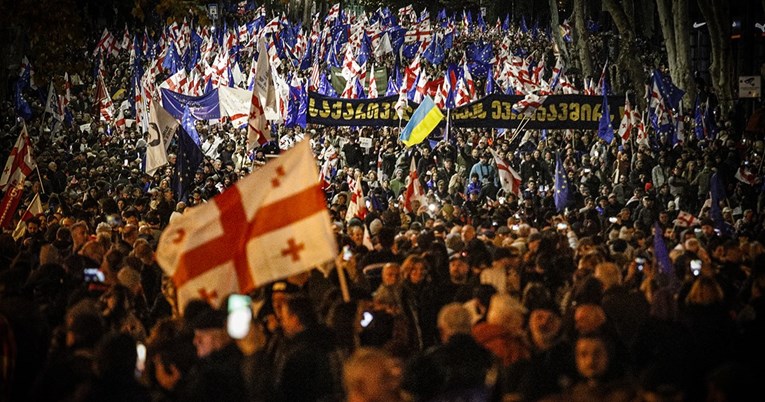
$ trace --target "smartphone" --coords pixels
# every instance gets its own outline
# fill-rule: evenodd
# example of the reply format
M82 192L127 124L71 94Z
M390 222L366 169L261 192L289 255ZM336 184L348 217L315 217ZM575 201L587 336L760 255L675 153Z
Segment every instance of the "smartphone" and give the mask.
M698 259L694 259L696 260L691 260L690 267L691 265L691 269L693 276L699 276L702 265L702 261Z
M360 321L360 325L364 328L366 328L370 325L374 318L371 312L367 311L362 312L362 317Z
M136 346L136 351L137 355L135 371L136 371L136 378L141 378L142 375L145 369L145 367L147 352L146 346L139 341Z
M635 262L637 265L637 269L642 272L644 268L645 262L646 262L645 258L640 257L636 257L638 258L635 258Z
M616 223L618 219L615 217L610 217L609 220L610 223Z
M560 230L566 230L568 227L566 223L558 223L557 225L557 229Z
M84 268L84 278L85 282L89 282L104 283L105 279L104 273L97 268Z
M343 249L343 259L344 261L348 261L353 257L353 253L351 250L350 246L345 245Z
M227 321L227 333L234 339L243 339L249 332L252 319L251 299L248 295L235 294L231 294L228 299L227 308L228 312Z

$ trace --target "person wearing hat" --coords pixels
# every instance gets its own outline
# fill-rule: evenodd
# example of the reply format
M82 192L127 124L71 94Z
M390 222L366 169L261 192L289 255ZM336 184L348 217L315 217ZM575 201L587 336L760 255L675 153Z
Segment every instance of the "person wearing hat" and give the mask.
M196 315L190 324L194 334L193 342L200 360L198 365L189 373L188 394L199 400L242 401L246 399L245 384L240 367L244 356L226 330L227 315L225 311L208 306Z

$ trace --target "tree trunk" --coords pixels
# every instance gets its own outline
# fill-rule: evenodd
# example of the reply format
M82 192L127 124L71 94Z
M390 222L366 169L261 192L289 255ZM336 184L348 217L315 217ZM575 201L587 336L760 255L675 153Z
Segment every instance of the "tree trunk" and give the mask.
M671 0L656 0L658 15L666 50L667 52L668 65L673 81L677 82L675 77L676 69L676 59L675 36Z
M691 32L689 14L689 7L688 0L675 0L673 7L675 42L675 70L677 71L672 73L672 78L675 84L686 91L684 99L687 108L695 98L696 91L695 84L692 77L690 54L690 36Z
M724 115L731 109L733 93L731 85L730 44L730 25L729 10L727 1L717 0L698 0L699 7L706 21L710 36L712 59L710 67L710 74L713 87L714 88Z
M633 28L629 23L626 14L619 4L614 0L603 0L604 9L610 14L620 34L620 49L618 61L621 65L623 70L627 71L633 86L637 100L640 104L641 108L645 109L644 100L645 86L646 76L639 58L633 56L638 53L635 46L635 33Z
M566 45L563 40L561 33L559 19L558 6L558 2L555 0L549 0L550 11L551 15L551 28L555 42L559 50L561 58L565 66L569 66L569 57Z
M578 52L579 60L581 68L581 73L582 77L592 76L593 72L592 61L590 51L588 45L588 34L585 21L584 0L574 0L574 9L575 25L573 31L574 39Z
M632 27L637 27L636 22L636 17L634 0L623 0L622 2L623 6L622 6L625 11L627 18L629 22Z
M302 20L303 22L303 26L310 30L311 29L312 19L312 15L311 13L313 4L313 0L303 0L303 16Z
M637 31L637 29L640 29L641 36L647 39L651 39L654 37L655 19L654 9L655 7L655 3L651 1L647 1L642 3L636 12L640 17L637 23L637 25L633 25Z

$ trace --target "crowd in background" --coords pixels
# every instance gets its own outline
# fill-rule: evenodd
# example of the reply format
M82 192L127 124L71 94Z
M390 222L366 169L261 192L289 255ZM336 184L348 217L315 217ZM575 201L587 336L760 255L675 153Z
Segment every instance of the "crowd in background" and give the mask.
M175 144L170 146L169 164L150 177L140 167L148 138L134 128L115 130L97 119L91 73L82 70L70 107L76 124L51 131L39 117L26 123L38 168L27 180L18 218L38 193L45 211L26 222L25 232L15 240L7 230L0 237L0 400L185 400L317 401L598 400L760 400L765 331L765 201L761 173L764 145L734 117L720 116L715 138L696 139L689 116L685 140L673 146L655 135L648 146L617 140L609 145L592 131L564 130L527 131L452 128L445 136L408 149L398 142L399 128L337 127L278 128L273 141L248 154L245 131L220 122L197 123L204 159L185 195L174 188ZM300 139L308 137L324 174L324 186L340 249L333 265L261 287L251 295L253 315L247 335L234 340L227 327L228 295L212 303L199 298L179 307L173 297L173 284L153 258L162 228L187 209L208 201ZM22 128L10 102L0 108L2 150L9 150ZM109 88L127 88L130 75L126 54L104 65ZM522 189L518 194L502 190L492 150L520 175ZM367 213L362 217L349 217L350 181L361 180ZM568 196L564 208L556 207L556 155L565 169ZM552 42L517 36L528 52L551 53ZM722 183L721 220L712 216L711 181ZM426 196L412 202L405 193L412 180L419 180ZM595 53L607 59L606 34L593 36ZM350 299L344 299L336 267L347 274ZM469 36L456 40L452 58L471 40ZM361 147L360 138L372 138L372 147ZM743 168L759 177L740 179ZM44 106L32 103L38 117ZM661 269L667 257L672 269Z

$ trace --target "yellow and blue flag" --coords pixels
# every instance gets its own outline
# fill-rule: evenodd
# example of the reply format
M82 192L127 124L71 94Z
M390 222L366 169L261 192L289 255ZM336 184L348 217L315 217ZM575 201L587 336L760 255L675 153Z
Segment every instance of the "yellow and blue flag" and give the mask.
M408 147L421 143L440 122L444 118L443 114L435 104L433 100L430 96L426 96L425 98L415 111L407 124L401 133L399 139Z

